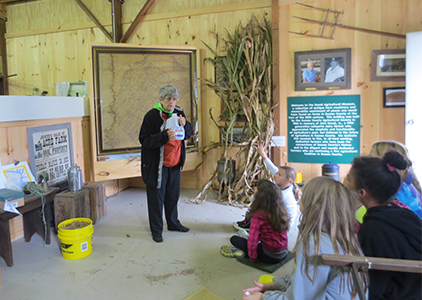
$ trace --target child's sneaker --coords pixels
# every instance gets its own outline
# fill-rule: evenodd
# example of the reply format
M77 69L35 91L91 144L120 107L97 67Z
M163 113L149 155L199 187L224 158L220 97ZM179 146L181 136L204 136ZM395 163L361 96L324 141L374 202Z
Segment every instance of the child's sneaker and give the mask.
M239 230L244 230L249 231L250 227L250 221L245 219L246 220L235 222L233 223L233 227Z
M243 257L244 255L243 251L237 248L233 248L229 246L225 245L220 247L220 252L223 256L231 258L236 257Z
M249 232L247 230L243 229L239 229L237 233L237 235L246 239L248 239L249 235Z

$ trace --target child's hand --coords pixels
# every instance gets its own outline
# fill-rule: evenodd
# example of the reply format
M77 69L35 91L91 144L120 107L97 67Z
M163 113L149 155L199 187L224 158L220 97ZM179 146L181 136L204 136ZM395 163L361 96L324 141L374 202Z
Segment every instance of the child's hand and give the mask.
M247 295L245 294L242 298L242 300L260 300L262 297L262 293L258 292L254 292L254 293L249 294L251 295Z
M256 148L258 152L263 159L266 159L267 157L266 153L265 155L265 149L264 151L265 145L265 141L261 141L257 144Z
M252 293L257 292L262 292L266 291L265 286L265 284L257 282L258 281L253 281L253 283L257 286L255 287L246 289L241 292L245 293L248 292L252 294Z

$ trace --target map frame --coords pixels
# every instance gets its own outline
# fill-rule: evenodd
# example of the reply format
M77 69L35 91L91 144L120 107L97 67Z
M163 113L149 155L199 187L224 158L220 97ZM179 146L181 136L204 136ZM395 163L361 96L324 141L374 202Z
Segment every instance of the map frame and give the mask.
M197 82L197 47L123 45L119 44L102 44L100 45L91 45L93 85L92 85L93 112L90 116L95 117L95 127L96 155L101 156L141 152L141 146L137 139L144 115L148 112L159 99L158 92L159 88L169 84L173 85L178 89L180 101L176 104L184 109L188 121L196 128L198 123L197 100L198 91ZM197 140L197 136L187 141L189 147L195 147ZM130 138L118 140L122 133L130 135ZM122 84L128 80L135 80L136 84L128 85ZM142 78L144 74L148 74L147 81ZM119 135L112 131L120 128ZM120 98L116 87L122 91ZM136 74L141 78L134 78L132 74ZM129 72L131 75L121 75ZM114 143L108 143L111 138ZM132 114L132 117L128 117L128 113ZM132 72L136 68L136 73Z

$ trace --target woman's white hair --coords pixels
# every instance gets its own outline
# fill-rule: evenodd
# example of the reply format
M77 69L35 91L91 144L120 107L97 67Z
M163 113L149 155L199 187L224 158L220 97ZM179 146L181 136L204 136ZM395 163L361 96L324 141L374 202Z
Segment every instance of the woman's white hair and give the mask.
M159 92L159 97L162 99L166 98L164 97L171 96L178 97L178 92L176 88L171 85L168 85L160 89Z

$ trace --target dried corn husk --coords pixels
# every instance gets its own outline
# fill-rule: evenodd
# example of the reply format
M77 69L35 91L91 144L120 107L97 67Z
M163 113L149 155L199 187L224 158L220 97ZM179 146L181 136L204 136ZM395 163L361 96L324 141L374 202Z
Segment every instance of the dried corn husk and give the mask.
M253 15L244 27L240 22L232 34L226 30L223 39L216 33L216 45L215 49L205 44L215 57L205 59L214 65L216 72L216 77L222 79L214 81L202 79L223 101L224 107L219 119L224 121L224 126L218 126L210 110L210 116L219 129L222 137L222 143L212 143L203 149L212 149L220 146L224 149L221 158L226 160L224 171L230 171L227 168L233 148L233 128L239 117L245 118L244 131L247 137L246 141L242 143L236 155L240 163L237 165L235 181L231 182L223 179L219 184L218 199L222 201L228 201L232 204L247 202L258 180L264 178L272 178L272 176L263 165L261 158L255 149L256 144L262 140L268 149L274 132L273 111L274 105L272 99L272 48L271 27L269 21L264 18L262 23ZM213 184L218 178L217 168L209 181L195 199L198 203L203 201Z

